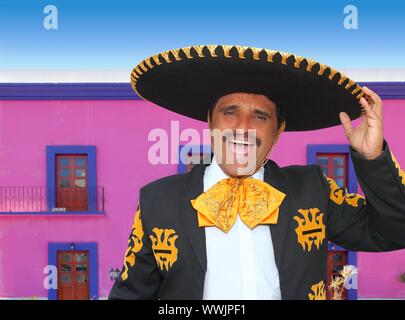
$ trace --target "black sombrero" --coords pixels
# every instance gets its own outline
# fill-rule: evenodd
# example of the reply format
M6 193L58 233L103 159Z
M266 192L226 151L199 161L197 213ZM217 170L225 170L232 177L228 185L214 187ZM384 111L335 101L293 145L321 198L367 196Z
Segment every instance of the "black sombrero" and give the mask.
M218 98L231 92L247 92L264 94L277 104L281 110L286 121L286 131L303 131L329 127L340 124L339 112L344 111L353 119L357 118L363 113L359 100L364 94L361 87L346 76L330 67L310 59L283 52L265 49L239 46L215 45L202 45L182 48L168 51L155 55L144 60L134 68L131 74L131 84L136 93L143 98L172 111L203 121L207 121L207 111Z

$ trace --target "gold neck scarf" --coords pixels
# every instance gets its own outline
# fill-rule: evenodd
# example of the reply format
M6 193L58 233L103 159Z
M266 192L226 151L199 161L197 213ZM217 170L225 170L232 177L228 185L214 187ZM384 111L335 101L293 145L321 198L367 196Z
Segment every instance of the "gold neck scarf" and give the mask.
M197 210L199 227L215 226L227 233L234 224L238 213L241 220L251 229L255 227L259 224L276 224L278 219L279 208L286 195L265 182L250 177L246 178L229 178L221 180L205 192L195 199L191 201L193 207Z

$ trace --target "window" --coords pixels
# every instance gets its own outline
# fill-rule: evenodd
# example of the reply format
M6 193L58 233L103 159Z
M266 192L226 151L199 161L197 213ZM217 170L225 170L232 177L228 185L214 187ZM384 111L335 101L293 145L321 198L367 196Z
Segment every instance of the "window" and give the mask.
M48 265L57 267L57 288L52 288L48 290L48 300L64 299L75 300L89 299L91 300L98 299L98 246L96 242L75 243L77 242L55 243L48 243Z
M316 155L317 162L320 166L324 173L329 177L335 180L337 184L341 187L348 187L348 153L320 153L319 151Z
M88 192L87 188L88 182L87 180L88 174L87 155L80 155L58 154L56 157L56 207L61 208L66 208L67 211L88 211Z
M327 176L334 179L339 186L346 187L349 193L354 193L358 192L358 184L353 164L350 158L350 145L332 145L314 144L307 146L307 164L318 164Z
M47 146L46 150L47 154L47 200L48 210L54 212L95 213L100 212L104 212L104 188L96 185L96 146Z
M57 293L58 300L89 300L89 282L88 280L89 276L88 259L89 251L78 251L72 250L66 251L58 250L57 253L58 266L57 264L58 276L58 295Z

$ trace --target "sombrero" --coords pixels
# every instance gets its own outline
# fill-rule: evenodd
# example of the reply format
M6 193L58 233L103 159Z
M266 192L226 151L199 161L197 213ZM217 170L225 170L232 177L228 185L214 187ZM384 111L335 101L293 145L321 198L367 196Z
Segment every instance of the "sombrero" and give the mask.
M226 94L236 92L247 92L265 95L279 106L286 121L286 131L303 131L330 127L340 124L339 112L344 111L354 120L363 113L359 100L364 94L361 87L342 73L328 66L310 59L284 52L252 47L220 45L199 45L166 51L145 59L134 68L131 74L131 84L136 93L142 98L177 113L203 121L207 121L207 111L218 98Z

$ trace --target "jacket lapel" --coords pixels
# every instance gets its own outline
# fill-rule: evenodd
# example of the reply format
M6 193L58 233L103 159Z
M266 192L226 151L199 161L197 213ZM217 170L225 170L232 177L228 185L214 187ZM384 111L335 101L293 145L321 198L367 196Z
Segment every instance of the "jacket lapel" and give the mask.
M271 224L270 228L273 245L276 264L280 273L280 265L282 257L284 251L284 247L289 226L291 209L291 193L288 186L286 179L277 164L269 159L265 167L264 181L282 192L286 195L280 207L279 215L277 224Z
M203 272L205 272L207 267L206 245L205 228L198 227L198 218L195 210L191 204L191 200L196 198L204 192L203 183L203 178L206 166L207 165L195 165L189 174L188 182L184 191L180 206L180 213L187 236L196 255L201 265Z

